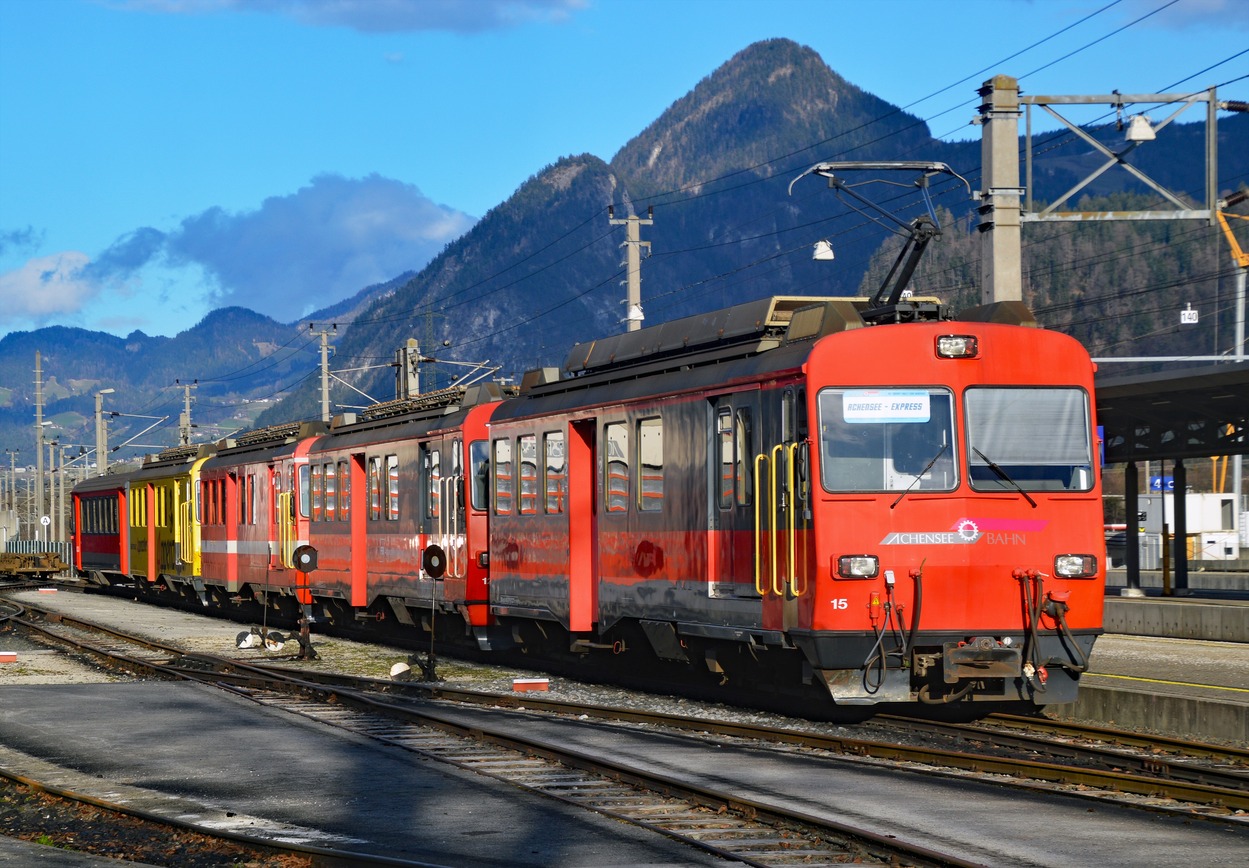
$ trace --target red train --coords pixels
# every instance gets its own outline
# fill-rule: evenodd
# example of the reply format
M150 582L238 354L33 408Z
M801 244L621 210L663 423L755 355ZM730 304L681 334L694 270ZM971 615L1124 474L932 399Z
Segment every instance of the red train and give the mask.
M277 615L464 638L483 651L516 650L650 671L683 672L734 688L821 694L838 704L1011 702L1035 705L1071 701L1102 622L1104 554L1091 361L1077 341L1033 326L1019 305L993 305L948 321L934 300L910 299L863 316L866 304L848 299L775 297L576 346L563 367L529 373L516 396L483 387L384 405L324 427L306 425L261 431L191 457L156 459L138 473L92 480L76 489L78 569L104 583L127 581L220 608L256 602ZM164 539L132 505L162 489L191 491L188 524L138 571L125 539ZM115 503L117 522L97 521Z

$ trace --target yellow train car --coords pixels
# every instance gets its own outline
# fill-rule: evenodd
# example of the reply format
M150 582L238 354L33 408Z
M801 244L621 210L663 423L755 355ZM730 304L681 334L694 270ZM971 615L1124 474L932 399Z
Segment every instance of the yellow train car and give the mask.
M173 447L146 459L142 468L130 478L129 538L131 574L140 588L161 583L193 583L201 574L201 527L195 497L200 469L204 462L215 453L215 447L207 445Z

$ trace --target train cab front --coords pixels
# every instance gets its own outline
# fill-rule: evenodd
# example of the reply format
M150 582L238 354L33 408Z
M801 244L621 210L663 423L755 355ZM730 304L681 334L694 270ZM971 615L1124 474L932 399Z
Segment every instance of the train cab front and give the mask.
M984 365L922 365L919 357L909 363L917 385L835 385L816 389L810 413L818 419L819 443L813 442L813 598L810 628L790 631L812 670L839 705L921 702L936 705L993 702L1039 706L1073 701L1102 621L1105 555L1090 381L1076 360L1068 370L1005 371ZM1040 330L1013 329L1017 351L1055 340ZM982 332L979 355L995 342Z
M1079 677L1086 671L1095 638L1101 633L1102 583L1098 556L1057 553L1043 571L1032 566L1010 567L1012 555L1020 565L1028 562L1028 550L1045 546L1043 531L1009 531L1012 542L965 530L921 532L927 541L894 542L900 548L880 554L849 554L834 558L830 575L815 582L819 592L811 631L790 631L816 675L838 706L917 702L932 705L990 702L1038 706L1075 701ZM966 547L956 558L941 547ZM1021 537L1039 537L1026 544Z

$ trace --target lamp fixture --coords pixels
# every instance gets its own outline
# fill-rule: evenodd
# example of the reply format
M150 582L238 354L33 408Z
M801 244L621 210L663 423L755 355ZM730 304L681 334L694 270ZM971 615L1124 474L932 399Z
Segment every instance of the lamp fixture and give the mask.
M1143 114L1138 114L1131 117L1125 136L1127 142L1142 142L1155 140L1156 134L1148 117Z

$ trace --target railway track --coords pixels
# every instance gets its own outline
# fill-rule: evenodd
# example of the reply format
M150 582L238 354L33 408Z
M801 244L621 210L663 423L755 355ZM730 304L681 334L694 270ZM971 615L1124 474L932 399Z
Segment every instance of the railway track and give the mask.
M679 780L575 751L552 740L523 738L458 723L443 712L420 709L361 691L362 681L318 684L292 672L191 652L81 620L45 611L46 624L22 618L18 622L51 640L124 669L212 683L256 702L364 736L616 819L628 822L740 864L766 866L837 864L847 862L904 865L969 865L974 863L864 829L805 816L727 793L692 787Z
M688 787L683 780L639 773L638 762L603 763L601 755L571 751L558 738L517 738L515 721L465 720L461 709L476 706L524 709L524 715L609 722L611 726L666 733L683 732L679 737L842 761L899 764L927 775L956 775L1018 787L1038 787L1105 801L1134 798L1136 806L1219 821L1249 805L1249 790L1242 753L1203 745L1167 744L1168 755L1147 749L1131 773L1121 745L1095 746L1079 746L1084 756L1065 765L1056 761L1072 752L1070 725L1051 724L1060 733L1046 736L1021 732L1023 724L1051 726L1045 721L996 719L987 724L952 726L902 720L884 721L881 739L850 738L804 728L778 729L775 723L760 725L568 702L538 694L507 694L329 673L297 664L258 663L183 651L174 645L146 640L132 645L127 634L50 612L45 629L81 640L92 655L114 658L125 672L160 672L166 677L188 677L225 687L254 701L302 715L410 751L667 835L747 865L815 864L851 860L921 864L971 864L924 846L902 847L860 826L832 824L797 812L777 812L774 805L741 797L740 792ZM927 741L945 741L945 749L899 744L900 733L918 733ZM1189 776L1184 767L1203 762L1207 765Z

